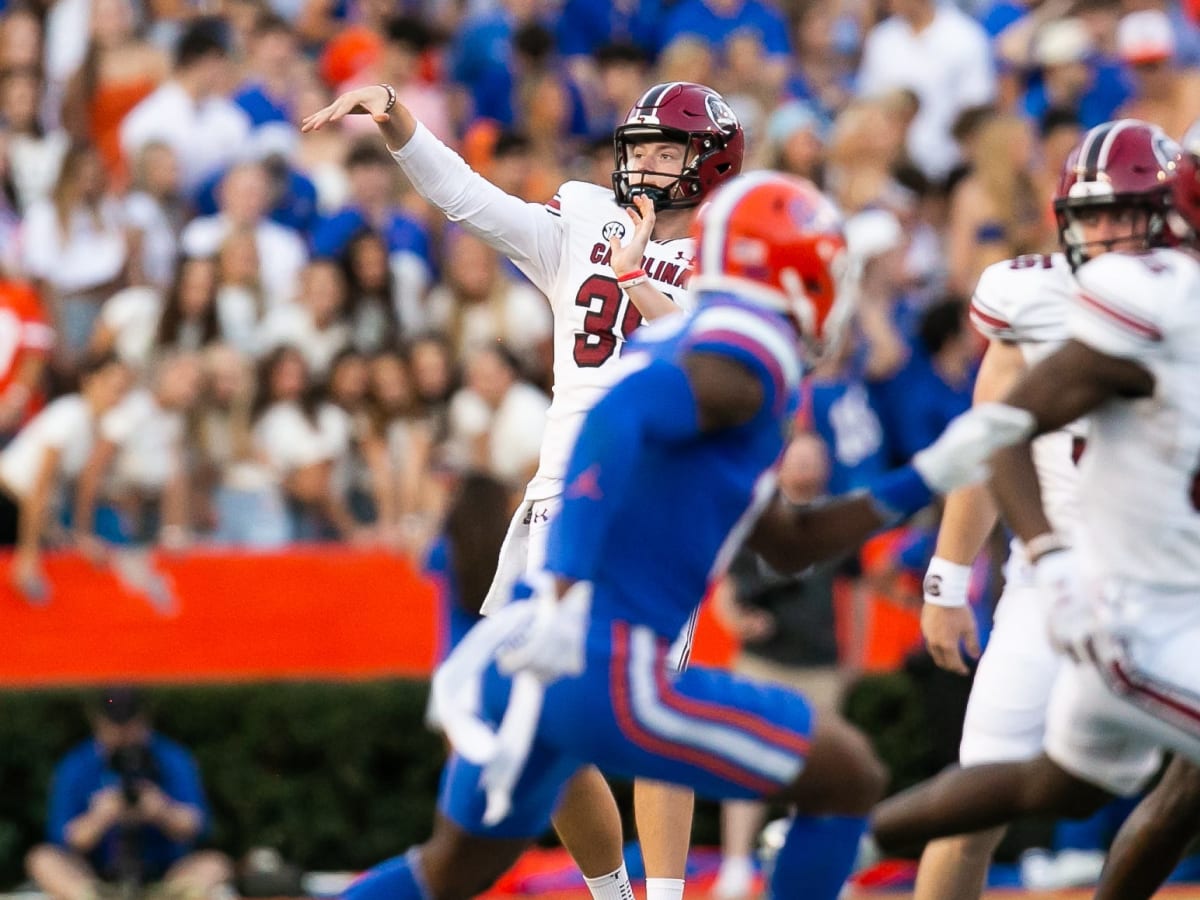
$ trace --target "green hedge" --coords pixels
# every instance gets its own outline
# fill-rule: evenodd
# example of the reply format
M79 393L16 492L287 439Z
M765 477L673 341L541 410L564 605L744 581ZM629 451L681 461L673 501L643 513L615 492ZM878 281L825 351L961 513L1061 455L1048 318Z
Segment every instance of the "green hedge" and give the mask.
M422 726L428 688L425 683L396 681L346 684L298 683L162 688L149 692L157 729L193 749L199 760L215 820L211 843L237 857L252 846L271 845L303 868L352 869L369 865L427 837L443 752L442 741ZM48 787L53 766L65 751L88 734L80 691L0 692L0 886L23 881L22 860L27 849L42 839ZM921 708L910 680L899 675L863 680L850 695L847 713L873 735L879 750L892 767L897 784L906 786L924 775ZM695 840L716 844L719 828L714 804L699 805ZM617 787L623 809L628 810L628 788Z

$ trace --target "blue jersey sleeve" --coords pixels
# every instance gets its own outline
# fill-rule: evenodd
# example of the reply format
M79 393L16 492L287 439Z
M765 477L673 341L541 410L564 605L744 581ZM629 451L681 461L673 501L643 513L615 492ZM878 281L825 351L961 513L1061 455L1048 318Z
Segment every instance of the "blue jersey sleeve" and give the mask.
M783 413L789 400L799 388L800 371L798 352L781 317L768 318L766 314L740 307L722 305L702 309L696 316L688 335L681 341L679 353L710 352L731 358L746 366L759 380L764 390L765 407L777 414Z

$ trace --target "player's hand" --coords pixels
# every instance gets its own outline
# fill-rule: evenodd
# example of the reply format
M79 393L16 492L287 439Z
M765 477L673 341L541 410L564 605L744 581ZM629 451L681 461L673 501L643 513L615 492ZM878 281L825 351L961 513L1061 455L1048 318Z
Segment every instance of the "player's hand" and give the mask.
M912 459L913 466L929 488L944 495L955 489L983 481L989 476L988 461L995 451L1027 439L1034 431L1037 422L1029 411L1003 403L983 403L956 417L933 444L918 452Z
M400 103L396 101L390 112L386 111L391 96L383 85L370 85L344 93L327 106L305 117L301 123L301 133L318 130L328 124L334 123L349 115L370 115L383 134L388 145L393 149L400 149L412 135L416 122L409 111Z
M964 651L971 660L979 658L980 651L976 624L973 612L968 606L948 607L925 603L921 615L921 627L928 651L936 664L945 670L968 676L970 670L963 658Z
M1088 597L1084 596L1078 575L1077 561L1074 552L1067 548L1045 552L1033 564L1035 583L1049 610L1048 625L1051 644L1059 652L1078 662L1086 661L1092 656L1089 646L1098 626L1095 611Z
M533 580L534 596L529 600L530 614L522 618L497 650L496 659L499 672L509 676L522 672L530 673L545 685L561 678L581 674L585 666L585 646L591 600L591 583L574 581L561 595L550 573L542 573Z
M625 209L633 224L633 232L630 242L622 247L619 237L614 236L609 239L610 256L610 266L618 277L641 268L646 249L652 235L656 220L653 200L641 193L633 198L634 207Z

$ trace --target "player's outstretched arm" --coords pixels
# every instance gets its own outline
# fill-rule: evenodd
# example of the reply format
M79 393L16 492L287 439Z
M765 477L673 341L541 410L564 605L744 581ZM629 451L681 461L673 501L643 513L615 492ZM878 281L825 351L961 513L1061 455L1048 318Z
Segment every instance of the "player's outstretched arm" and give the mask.
M995 525L999 513L985 484L962 487L947 495L934 556L925 577L921 628L930 655L939 667L965 675L969 673L962 650L972 659L977 658L980 651L974 615L967 605L972 565ZM974 390L973 402L977 404L998 401L1010 390L1026 369L1023 355L1016 345L993 339L984 355Z
M1036 435L1061 428L1092 411L1111 398L1133 398L1151 396L1155 383L1153 375L1138 362L1102 354L1079 341L1072 340L1027 372L1005 398L1005 405L1025 410L1036 420ZM1052 531L1042 505L1040 489L1028 439L997 451L993 457L991 486L1001 512L1016 535L1027 543Z
M552 283L561 253L563 234L561 219L549 214L542 204L529 203L505 192L478 174L455 152L422 126L404 105L395 101L393 90L384 85L372 85L347 92L322 109L302 119L301 131L315 131L348 115L369 114L379 128L392 155L418 193L452 221L460 223L505 256L530 266L527 272L544 292Z

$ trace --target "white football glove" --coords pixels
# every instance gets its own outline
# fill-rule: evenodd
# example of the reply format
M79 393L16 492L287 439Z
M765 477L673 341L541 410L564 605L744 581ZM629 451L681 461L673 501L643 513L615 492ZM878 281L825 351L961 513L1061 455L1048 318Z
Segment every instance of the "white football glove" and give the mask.
M973 407L953 420L934 443L917 453L911 463L928 487L938 493L945 494L955 489L985 480L988 476L987 461L995 451L1017 443L1031 436L1036 428L1036 419L1027 410L1001 403L984 403Z
M1047 624L1051 643L1055 650L1066 655L1076 662L1084 662L1092 658L1090 644L1096 632L1097 624L1094 606L1084 594L1078 572L1078 561L1074 552L1068 548L1045 552L1032 564L1035 584L1049 611Z
M529 602L533 609L532 616L512 631L496 653L497 668L502 674L511 676L523 672L530 673L545 685L563 677L580 675L585 669L585 648L590 610L592 587L589 582L575 582L560 599L556 591L553 575L541 573L530 580L534 593Z

